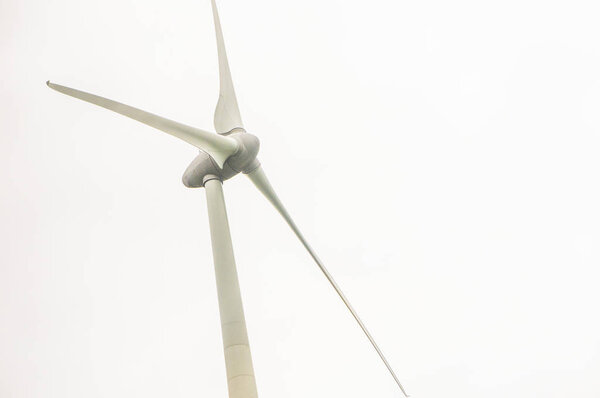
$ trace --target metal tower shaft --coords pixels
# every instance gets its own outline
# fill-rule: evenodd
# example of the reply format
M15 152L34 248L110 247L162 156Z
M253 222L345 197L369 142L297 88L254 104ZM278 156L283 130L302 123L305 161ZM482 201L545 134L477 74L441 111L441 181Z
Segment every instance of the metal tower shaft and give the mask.
M206 176L204 186L206 191L213 256L216 278L226 369L229 394L229 398L254 398L258 397L242 302L232 245L223 192L222 183L217 176Z

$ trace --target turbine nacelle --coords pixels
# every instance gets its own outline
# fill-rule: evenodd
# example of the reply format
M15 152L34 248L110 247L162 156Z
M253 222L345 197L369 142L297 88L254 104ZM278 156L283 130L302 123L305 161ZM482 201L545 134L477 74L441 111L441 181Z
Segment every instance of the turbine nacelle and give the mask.
M191 188L203 187L205 182L213 178L217 178L223 181L231 178L241 172L247 174L257 169L260 165L257 156L259 149L260 143L257 137L251 134L247 133L242 129L236 128L229 133L224 135L234 139L238 144L238 150L227 159L221 168L209 154L201 150L198 156L192 161L183 174L182 181L185 186Z

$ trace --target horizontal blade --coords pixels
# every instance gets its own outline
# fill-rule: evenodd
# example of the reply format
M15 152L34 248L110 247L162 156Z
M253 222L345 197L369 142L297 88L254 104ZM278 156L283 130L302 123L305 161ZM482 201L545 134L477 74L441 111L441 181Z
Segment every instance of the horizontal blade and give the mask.
M236 128L243 128L241 117L236 97L228 61L218 12L215 0L211 0L216 35L219 67L220 88L219 97L214 116L214 123L216 131L220 134L226 133Z
M304 237L287 211L273 189L260 165L257 169L247 174L254 184L271 203L282 216L306 249L342 300L365 334L380 357L389 371L402 392L407 398L408 396L396 375L373 338L335 281Z
M238 143L233 139L182 124L133 107L89 93L49 82L48 80L47 85L51 88L62 93L105 108L123 115L160 130L179 138L205 151L218 163L221 168L228 157L235 153L238 149Z

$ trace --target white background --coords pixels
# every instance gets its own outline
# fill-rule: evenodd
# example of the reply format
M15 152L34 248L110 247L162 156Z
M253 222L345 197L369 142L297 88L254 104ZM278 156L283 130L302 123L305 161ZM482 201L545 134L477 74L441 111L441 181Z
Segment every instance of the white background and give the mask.
M232 72L245 125L262 140L260 158L274 186L377 339L408 391L415 397L600 397L600 209L600 39L599 9L596 1L342 1L220 0L219 5ZM209 0L0 1L0 395L4 398L226 397L226 386L204 191L185 189L179 178L197 150L170 136L46 88L47 79L119 100L182 122L209 129L218 92L217 57ZM225 189L260 397L398 397L400 392L337 296L277 214L244 177L226 182Z

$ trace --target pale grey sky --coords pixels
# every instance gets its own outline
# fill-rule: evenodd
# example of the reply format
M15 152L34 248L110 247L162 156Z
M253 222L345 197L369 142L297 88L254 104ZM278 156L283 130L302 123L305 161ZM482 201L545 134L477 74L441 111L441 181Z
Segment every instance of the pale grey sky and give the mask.
M263 140L259 156L280 196L367 324L411 395L418 397L600 397L600 207L600 27L597 1L330 1L218 1L233 77L246 128ZM179 179L196 152L193 147L146 126L47 89L47 79L121 101L200 128L211 129L218 88L216 49L209 0L0 1L0 396L10 398L226 397L226 385L204 191L186 189ZM244 177L238 177L224 184L260 397L399 397L399 391L347 311L281 219Z

